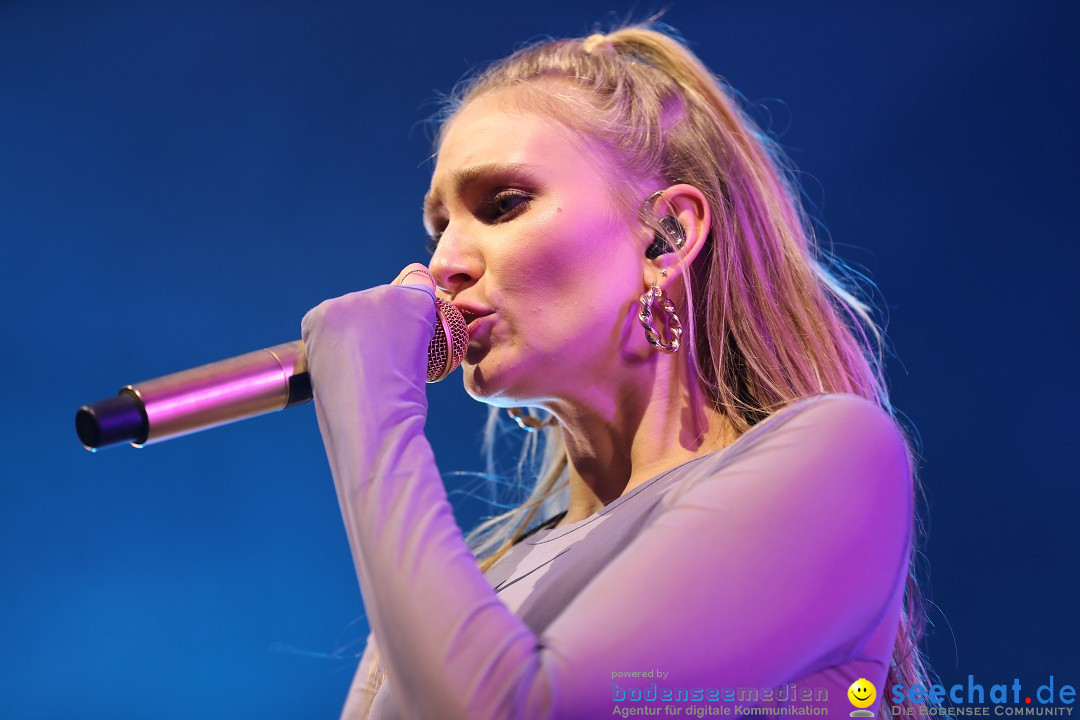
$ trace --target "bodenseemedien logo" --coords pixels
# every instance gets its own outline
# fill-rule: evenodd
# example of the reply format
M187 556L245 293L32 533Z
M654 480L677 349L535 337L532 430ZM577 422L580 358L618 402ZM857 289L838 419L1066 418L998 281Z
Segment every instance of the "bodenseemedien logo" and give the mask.
M864 678L859 678L848 689L848 697L850 702L856 709L850 713L850 717L874 717L875 713L868 709L874 703L877 698L877 691L875 686L868 680Z

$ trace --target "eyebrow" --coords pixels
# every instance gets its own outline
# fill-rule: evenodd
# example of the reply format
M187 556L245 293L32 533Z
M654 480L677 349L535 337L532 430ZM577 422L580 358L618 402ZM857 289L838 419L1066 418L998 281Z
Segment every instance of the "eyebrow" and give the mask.
M451 180L451 185L457 193L469 185L486 176L495 175L510 176L519 179L533 179L532 166L521 163L486 163L461 169L453 173ZM443 195L437 190L425 194L423 204L423 212L426 219L443 203Z

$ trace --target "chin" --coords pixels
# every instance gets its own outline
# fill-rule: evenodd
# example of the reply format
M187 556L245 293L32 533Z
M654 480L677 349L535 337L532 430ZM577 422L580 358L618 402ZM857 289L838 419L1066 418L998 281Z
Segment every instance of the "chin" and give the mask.
M474 399L483 403L505 407L513 407L513 402L502 401L503 389L499 383L493 381L492 377L477 365L468 365L463 363L462 368L464 389Z
M487 358L476 364L466 363L462 364L464 390L475 400L498 407L512 407L530 404L540 397L550 397L550 393L537 393L538 388L531 388L532 383L524 376L520 365L509 368L500 367L498 363L491 362L491 358Z

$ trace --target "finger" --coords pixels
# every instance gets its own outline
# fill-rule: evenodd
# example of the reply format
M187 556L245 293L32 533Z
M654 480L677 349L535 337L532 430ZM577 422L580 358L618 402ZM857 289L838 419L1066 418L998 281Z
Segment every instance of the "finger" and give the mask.
M395 280L393 284L398 285L423 285L428 287L433 291L437 288L433 275L422 263L412 263L404 268Z

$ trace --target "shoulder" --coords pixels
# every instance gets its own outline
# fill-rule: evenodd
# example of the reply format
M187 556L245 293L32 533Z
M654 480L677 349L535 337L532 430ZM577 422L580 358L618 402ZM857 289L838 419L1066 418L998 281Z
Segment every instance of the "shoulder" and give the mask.
M847 393L827 393L802 398L783 409L777 414L789 413L793 416L804 415L833 418L836 422L866 424L868 429L898 434L898 427L893 417L876 403L861 396Z
M668 507L684 504L713 508L719 513L738 513L738 522L763 528L762 543L789 549L785 559L776 558L778 564L797 562L816 567L823 577L834 577L854 553L874 560L887 571L880 579L879 592L890 588L894 571L910 549L914 499L913 480L909 452L902 431L888 412L862 397L846 394L825 394L802 399L762 421L716 457L708 469L671 496Z
M837 500L846 495L868 501L871 495L881 495L879 502L897 501L911 492L912 477L908 447L903 433L892 416L874 402L853 394L822 394L799 400L766 419L739 440L746 440L742 461L769 471L777 480L789 484L788 491L808 491L805 485L812 482L813 491L822 494L832 493Z
M802 398L767 417L745 433L730 446L717 453L710 464L715 471L737 463L762 463L782 470L783 461L796 462L803 466L819 464L856 469L851 465L862 463L865 470L893 470L901 478L911 475L908 446L904 434L892 416L872 401L852 394L830 393Z
M894 482L905 492L910 491L912 476L909 448L903 432L893 417L873 401L851 394L824 394L801 401L788 408L786 435L801 444L805 461L819 463L841 473L839 477L858 482L871 477ZM786 431L781 427L778 431L783 438Z
M741 438L749 441L684 499L714 509L713 522L734 523L741 527L740 537L763 564L796 580L787 590L801 593L807 614L853 642L882 618L880 614L902 590L911 547L914 507L913 477L905 435L890 414L875 403L853 394L826 394L800 400L763 421Z
M724 649L718 665L740 673L752 665L762 686L847 660L881 622L894 622L904 585L911 542L913 496L906 441L887 410L854 395L832 394L802 399L762 421L732 445L711 457L665 496L655 520L627 550L619 568L636 573L646 566L658 587L679 587L679 598L664 596L657 606L667 610L679 602L688 618L707 618L694 626L693 633ZM694 577L693 593L686 591L686 577Z
M752 428L750 432L775 426L779 427L792 422L801 422L801 426L814 426L823 432L827 430L843 430L853 434L879 434L893 437L902 442L902 436L894 419L877 404L861 396L845 393L827 393L801 398L769 416Z

